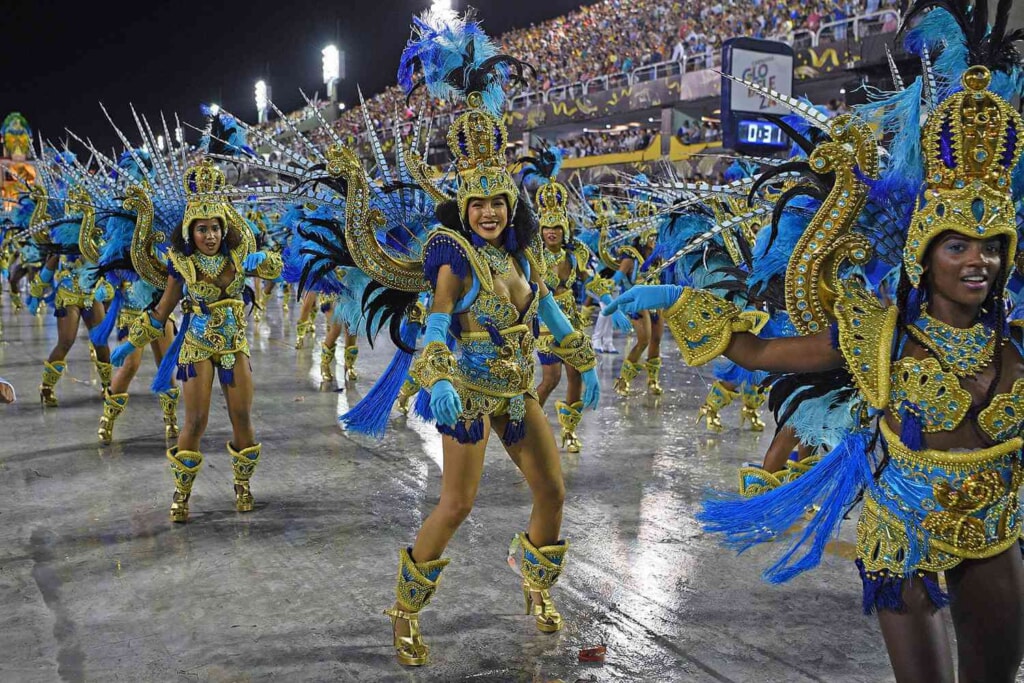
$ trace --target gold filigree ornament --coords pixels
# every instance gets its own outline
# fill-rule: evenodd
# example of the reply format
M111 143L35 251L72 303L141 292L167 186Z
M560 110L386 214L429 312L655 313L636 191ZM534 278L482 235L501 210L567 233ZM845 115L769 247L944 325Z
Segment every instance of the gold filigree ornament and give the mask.
M675 338L686 363L691 366L703 365L723 353L728 347L734 333L743 332L758 332L767 322L768 314L757 311L742 311L735 305L706 291L687 287L680 298L665 312L664 318L669 329Z
M920 418L924 432L952 431L963 419L971 405L971 394L963 389L954 373L944 372L939 362L934 358L919 359L905 358L893 364L890 399L893 405L909 407Z
M568 239L570 223L568 213L568 193L564 185L551 178L536 191L539 224L541 228L563 228L563 242Z
M456 373L456 361L454 355L444 343L435 341L428 344L424 347L419 356L412 364L409 374L421 387L429 389L437 382L443 379L451 381Z
M582 373L596 367L596 355L590 340L588 336L578 330L574 330L559 342L551 345L550 352L558 357L569 366Z
M829 130L832 140L817 146L809 160L811 168L818 174L835 173L835 183L799 240L788 263L785 281L786 308L799 334L815 334L826 330L833 316L833 310L839 294L836 290L839 270L845 260L859 265L866 263L871 255L871 247L866 238L852 232L852 228L867 199L868 188L860 177L877 178L879 173L878 143L870 127L854 115L841 115L832 120Z
M923 258L931 241L943 232L952 231L973 239L1004 237L1007 241L1007 254L1016 257L1017 236L1010 178L1022 152L1018 139L1024 125L1020 116L1009 103L987 89L992 75L984 66L972 66L960 77L964 89L948 97L930 113L922 130L922 147L926 163L925 189L915 208L904 249L903 259L911 284L917 288L923 273Z
M167 281L167 269L159 256L158 246L167 239L166 233L153 229L154 211L152 199L144 186L132 185L127 188L123 205L126 210L136 213L136 224L129 253L134 268L147 283L159 289L166 287Z
M100 250L102 246L102 229L96 225L95 216L95 209L89 194L81 185L69 189L66 205L66 213L82 213L79 235L79 248L85 259L94 264L98 263L100 259Z
M839 346L858 388L872 408L883 409L887 406L890 396L890 365L893 337L896 327L898 310L895 306L885 307L873 296L865 291L858 283L847 281L838 286L840 296L834 308L839 334Z
M48 204L49 198L46 189L40 185L33 185L29 193L30 198L34 203L33 209L29 223L29 231L32 239L38 244L46 244L50 243L49 231L41 227L52 219L48 211Z

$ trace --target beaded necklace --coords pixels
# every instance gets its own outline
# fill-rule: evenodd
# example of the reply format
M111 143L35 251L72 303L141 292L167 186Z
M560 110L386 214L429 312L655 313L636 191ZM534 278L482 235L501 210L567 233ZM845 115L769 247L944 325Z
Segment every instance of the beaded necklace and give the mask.
M908 329L912 337L935 357L946 371L954 373L957 377L967 377L975 374L990 363L994 354L994 332L980 322L967 329L958 328L938 320L922 310L918 320Z
M219 253L212 256L208 256L198 251L193 254L195 264L201 272L212 279L216 279L223 271L227 263L227 259L225 255Z
M510 272L512 265L510 256L505 250L486 244L478 250L480 254L492 271L500 275L506 275Z

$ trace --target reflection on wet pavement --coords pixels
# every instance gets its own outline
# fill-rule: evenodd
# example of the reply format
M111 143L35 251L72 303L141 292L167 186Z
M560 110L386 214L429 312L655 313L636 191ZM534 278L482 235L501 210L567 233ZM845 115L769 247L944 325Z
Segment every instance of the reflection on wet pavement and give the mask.
M665 393L658 402L641 394L624 403L610 389L622 356L602 357L603 406L582 423L583 454L563 456L567 487L564 534L572 544L564 580L552 591L568 624L558 635L541 635L523 614L518 579L504 564L508 541L529 519L529 490L496 439L492 442L476 507L448 550L452 562L421 624L432 649L432 665L413 674L395 664L384 609L393 599L396 556L438 499L442 462L439 438L432 426L394 411L388 435L380 442L344 434L335 419L362 396L389 360L387 343L361 350L357 385L319 387L319 343L297 352L291 345L295 315L272 303L252 346L256 395L253 415L264 456L252 483L257 509L246 516L234 512L226 409L216 392L203 448L206 460L193 491L191 524L173 527L167 520L173 484L166 464L158 399L146 390L154 368L147 356L110 448L94 442L101 403L84 336L70 353L68 378L57 387L62 407L43 411L34 400L42 361L55 338L53 320L14 316L4 301L0 372L17 387L20 403L0 410L0 601L4 606L0 638L0 681L480 680L485 681L892 681L876 622L860 613L859 579L851 561L853 525L849 523L818 571L780 587L760 583L759 572L770 563L773 548L755 549L739 558L702 534L694 516L707 486L735 487L737 465L760 458L771 435L738 430L738 407L724 411L725 433L709 436L694 420L707 385L701 375L684 367L666 338ZM604 643L609 651L604 664L579 663L579 650Z

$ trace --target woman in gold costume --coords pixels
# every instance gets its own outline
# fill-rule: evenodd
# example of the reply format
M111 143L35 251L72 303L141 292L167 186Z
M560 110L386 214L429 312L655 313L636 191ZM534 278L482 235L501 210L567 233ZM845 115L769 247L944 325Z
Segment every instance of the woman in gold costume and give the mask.
M162 375L168 384L172 373L181 381L186 414L176 445L166 452L176 483L170 513L172 522L188 522L192 485L203 461L201 438L207 426L214 374L218 376L226 401L234 435L227 445L234 475L235 507L240 512L252 511L254 503L249 482L261 456L261 444L257 442L250 416L253 390L243 297L246 276L274 279L281 273L281 258L273 252L255 251L255 238L243 219L227 201L224 173L207 160L187 170L184 180L187 199L181 227L171 235L168 284L155 310L132 323L127 342L114 351L116 363L162 335L165 323L180 301L185 320L169 352L164 358L153 388L157 389Z
M667 307L666 321L690 365L704 363L720 353L746 368L813 375L848 384L859 400L845 439L802 477L748 500L718 496L706 501L702 521L738 548L776 538L814 504L815 518L765 577L778 583L816 565L845 512L863 495L857 530L857 564L862 578L864 611L876 611L898 681L954 681L953 657L940 608L949 603L956 635L959 681L1013 681L1024 653L1024 570L1018 545L1022 525L1018 495L1024 476L1021 460L1024 430L1024 335L1019 321L1006 318L1005 289L1018 253L1017 205L1012 179L1018 173L1024 120L1007 101L1021 58L1005 39L1007 2L1000 2L1001 21L989 32L983 3L970 7L922 2L910 10L906 22L924 15L907 36L907 48L942 58L943 73L929 73L904 89L839 119L825 120L790 99L790 105L827 134L810 156L808 170L829 192L811 194L819 204L789 260L786 281L787 308L802 337L767 340L751 334L752 317L706 291L668 287L636 287L613 306L628 311ZM868 292L846 268L874 258L890 260L901 269L895 306ZM925 81L942 84L926 98L927 116L919 130L915 123ZM887 167L879 163L877 130L892 131ZM886 212L904 219L857 222L862 212ZM948 594L940 588L937 573L944 572Z

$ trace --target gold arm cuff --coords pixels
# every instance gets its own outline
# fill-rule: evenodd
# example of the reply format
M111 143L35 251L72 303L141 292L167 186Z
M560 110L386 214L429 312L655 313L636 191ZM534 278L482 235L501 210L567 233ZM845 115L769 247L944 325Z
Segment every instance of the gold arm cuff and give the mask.
M723 353L727 348L734 333L751 331L766 322L762 319L765 314L753 311L743 312L735 305L706 291L687 287L681 296L666 312L664 317L667 326L675 338L686 363L691 366L703 365Z
M557 356L565 363L580 372L586 372L596 366L596 355L589 337L580 331L576 330L562 338L561 342L551 344L550 353Z
M39 299L43 298L47 290L52 287L52 283L44 283L37 275L29 285L29 290L30 296Z
M277 252L266 250L262 252L266 254L267 258L258 266L254 272L256 276L262 279L275 279L280 276L283 268L283 262L281 257Z
M127 341L137 348L143 348L153 341L162 337L164 333L163 329L159 329L152 325L149 314L144 312L130 326Z
M451 381L456 373L456 361L454 355L443 342L435 341L426 345L421 352L420 356L412 363L409 374L421 387L429 389L437 382L443 379Z

